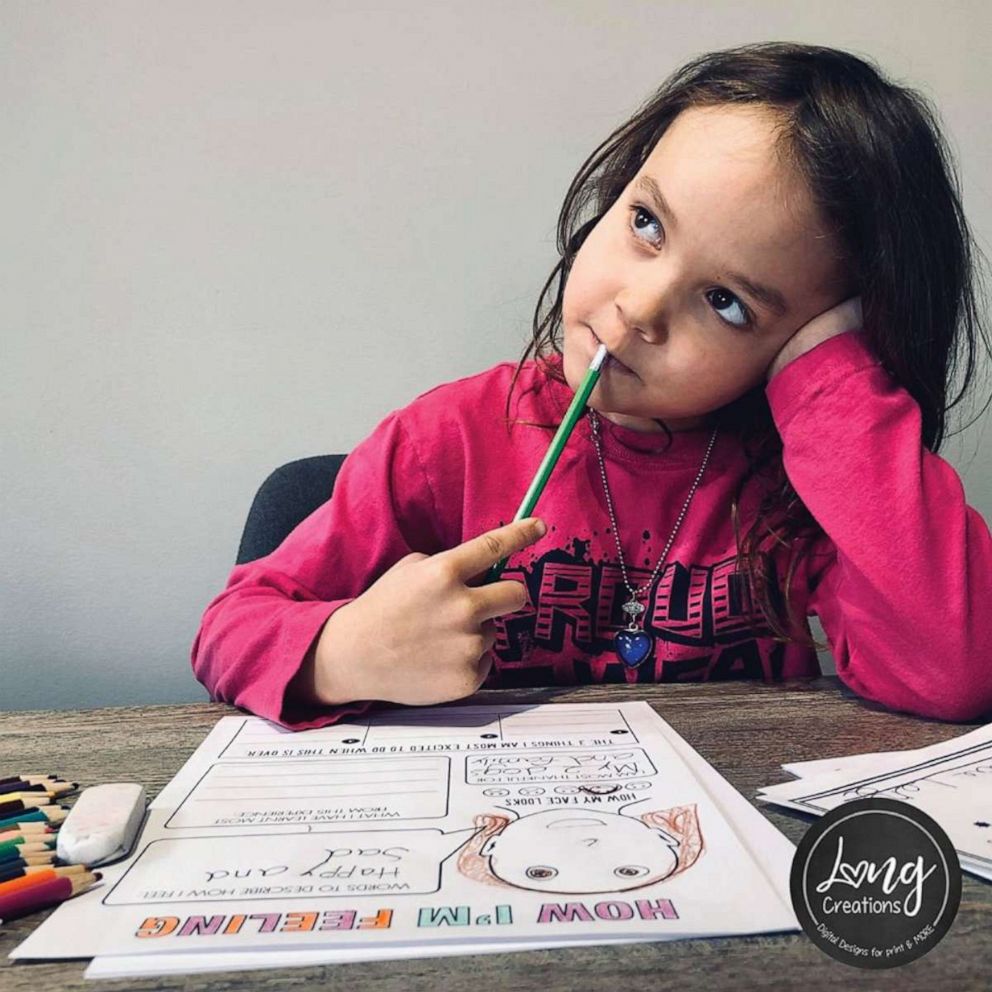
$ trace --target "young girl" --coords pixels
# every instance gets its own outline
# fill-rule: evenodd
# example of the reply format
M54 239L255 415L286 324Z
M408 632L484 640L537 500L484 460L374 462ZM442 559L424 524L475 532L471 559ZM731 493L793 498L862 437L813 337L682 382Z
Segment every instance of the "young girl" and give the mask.
M992 708L992 536L952 467L936 454L944 434L949 382L963 350L966 388L974 371L976 332L987 345L971 283L971 243L942 136L925 101L850 54L821 47L771 42L712 53L683 66L584 163L568 192L559 220L560 257L535 312L534 338L521 359L432 389L384 419L346 458L329 499L267 557L234 568L225 590L208 605L192 651L193 670L212 695L295 729L326 725L384 700L417 706L461 698L481 687L730 679L781 680L820 672L806 617L819 616L841 679L857 693L893 708L949 720L973 720ZM611 356L537 506L539 520L511 520L600 342ZM486 583L486 570L508 557L501 579ZM541 304L554 284L553 303L541 321Z

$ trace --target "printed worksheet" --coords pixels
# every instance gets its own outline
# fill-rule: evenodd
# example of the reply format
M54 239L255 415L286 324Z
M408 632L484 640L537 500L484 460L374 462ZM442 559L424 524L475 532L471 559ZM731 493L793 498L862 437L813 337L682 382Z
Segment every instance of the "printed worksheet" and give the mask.
M294 733L254 717L224 717L153 803L139 843L128 861L105 869L104 884L64 904L11 954L17 958L159 955L214 951L250 957L261 951L329 951L351 960L418 952L552 946L556 944L761 933L799 929L787 895L791 845L644 703L394 709L318 730Z
M847 801L872 796L886 797L914 804L940 824L957 850L962 869L992 880L992 729L991 725L978 728L957 738L929 747L903 752L891 752L848 759L834 759L838 766L832 770L759 790L758 797L785 807L821 814Z
M906 761L913 757L917 749L898 752L876 752L784 763L780 767L784 770L798 777L807 778L832 772L846 772L864 770L875 772L888 765Z

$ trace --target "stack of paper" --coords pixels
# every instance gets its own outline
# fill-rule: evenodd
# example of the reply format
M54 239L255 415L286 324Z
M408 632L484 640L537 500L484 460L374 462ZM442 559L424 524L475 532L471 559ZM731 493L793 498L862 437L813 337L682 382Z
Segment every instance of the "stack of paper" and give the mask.
M801 777L797 780L759 789L758 797L778 805L819 815L847 801L876 795L915 804L942 826L958 853L962 869L983 878L992 880L992 725L987 725L951 740L921 749L866 754L781 765L786 770Z
M293 733L256 718L224 717L154 802L135 853L125 862L105 869L104 884L57 909L11 956L19 959L94 956L88 977L115 977L513 950L555 946L799 930L787 887L794 846L644 703L400 709L317 730Z

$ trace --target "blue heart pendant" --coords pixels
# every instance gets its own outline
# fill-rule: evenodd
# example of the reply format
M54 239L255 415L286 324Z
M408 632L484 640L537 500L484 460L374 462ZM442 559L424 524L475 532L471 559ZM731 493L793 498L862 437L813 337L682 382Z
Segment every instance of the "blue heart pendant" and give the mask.
M647 634L642 631L621 630L615 636L615 644L616 652L627 667L634 668L641 664L650 654L653 644L653 639Z

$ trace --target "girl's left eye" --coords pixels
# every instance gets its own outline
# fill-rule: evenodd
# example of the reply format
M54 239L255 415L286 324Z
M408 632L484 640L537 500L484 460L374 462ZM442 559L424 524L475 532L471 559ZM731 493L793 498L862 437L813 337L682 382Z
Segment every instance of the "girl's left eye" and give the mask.
M753 316L748 308L732 293L721 287L709 291L708 295L730 301L739 310L739 319L735 320L728 319L723 316L723 311L728 309L728 304L724 302L713 307L723 322L739 330L750 330L754 323ZM637 240L643 240L637 232L643 229L638 227L638 221L641 215L661 230L660 223L649 210L638 204L634 204L629 208L632 218L630 226ZM655 239L649 239L653 244Z

